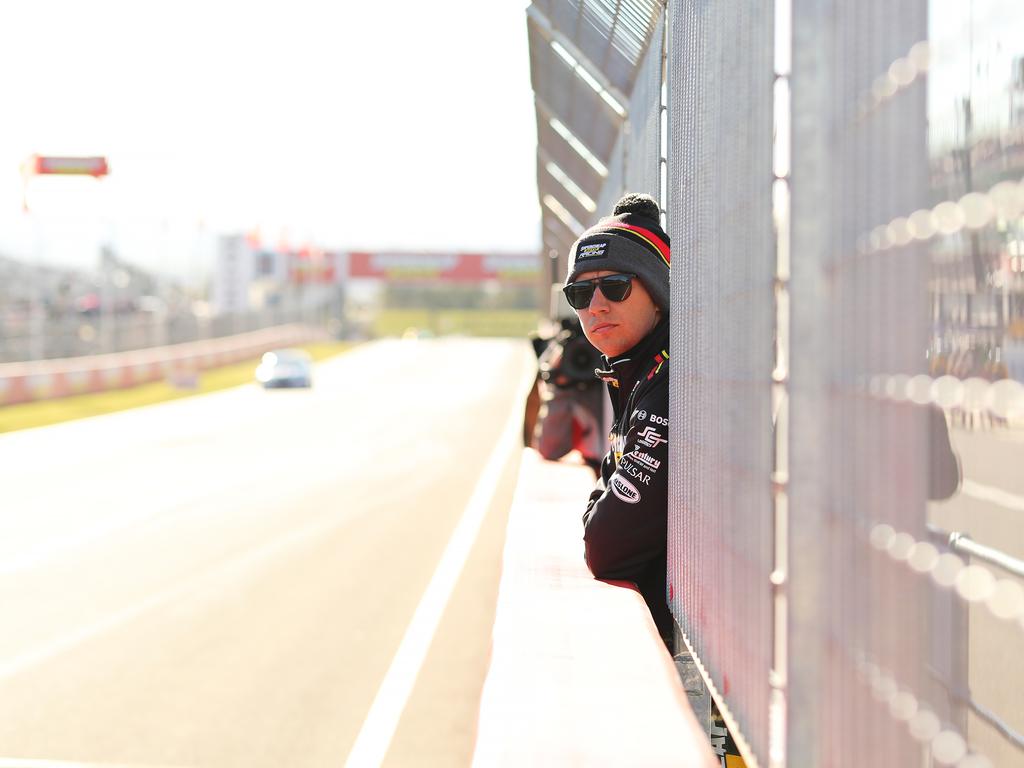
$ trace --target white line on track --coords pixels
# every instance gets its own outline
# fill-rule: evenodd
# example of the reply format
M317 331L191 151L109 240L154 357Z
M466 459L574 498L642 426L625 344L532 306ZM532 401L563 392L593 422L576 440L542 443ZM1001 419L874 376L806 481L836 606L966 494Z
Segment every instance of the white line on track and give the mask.
M443 553L436 569L422 597L389 668L382 681L346 763L346 768L371 768L382 764L445 609L472 548L493 498L495 488L517 442L522 428L522 414L513 409L497 443L475 487L471 497Z
M1006 491L1001 489L986 485L970 480L963 480L962 487L963 493L977 499L991 502L1015 511L1024 512L1024 497Z

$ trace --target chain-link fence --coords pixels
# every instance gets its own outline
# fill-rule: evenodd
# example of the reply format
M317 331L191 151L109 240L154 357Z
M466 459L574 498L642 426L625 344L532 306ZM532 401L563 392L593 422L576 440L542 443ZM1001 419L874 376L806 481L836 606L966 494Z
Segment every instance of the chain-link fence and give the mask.
M773 4L669 0L663 10L646 3L550 0L530 8L548 24L545 38L530 39L539 122L558 123L564 167L592 155L586 194L597 203L589 218L574 221L557 213L571 208L571 185L547 189L545 244L559 250L626 190L650 192L662 201L673 243L670 522L667 591L682 643L694 656L749 764L795 766L956 765L962 768L1024 764L1024 712L1019 665L1024 613L1024 474L1024 162L1024 7L1012 2L778 0ZM622 113L596 128L573 109L572 91L555 93L536 47L561 40L576 51L575 65L595 71L593 91L615 87ZM611 71L598 54L611 46L620 22L644 41ZM542 151L554 141L547 129L538 132Z

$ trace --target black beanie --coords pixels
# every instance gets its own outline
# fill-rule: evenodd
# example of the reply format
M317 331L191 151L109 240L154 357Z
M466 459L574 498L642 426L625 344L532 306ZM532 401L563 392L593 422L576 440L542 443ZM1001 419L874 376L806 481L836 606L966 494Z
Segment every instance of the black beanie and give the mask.
M633 273L639 277L656 305L664 311L669 309L670 243L669 238L660 225L660 207L650 195L630 193L622 197L615 205L612 216L602 218L599 222L584 232L573 245L569 254L566 284L573 282L580 273L603 270Z

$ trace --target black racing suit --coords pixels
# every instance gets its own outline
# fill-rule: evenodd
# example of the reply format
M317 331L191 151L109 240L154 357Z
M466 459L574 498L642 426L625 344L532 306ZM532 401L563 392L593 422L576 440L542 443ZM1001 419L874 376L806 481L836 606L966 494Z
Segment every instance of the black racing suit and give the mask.
M626 580L635 582L650 609L661 636L669 643L672 633L672 620L666 600L667 481L668 475L668 376L669 321L665 318L631 350L612 359L604 358L607 370L598 372L607 383L614 411L614 423L611 434L612 447L602 462L600 476L583 518L586 562L594 576L601 579Z

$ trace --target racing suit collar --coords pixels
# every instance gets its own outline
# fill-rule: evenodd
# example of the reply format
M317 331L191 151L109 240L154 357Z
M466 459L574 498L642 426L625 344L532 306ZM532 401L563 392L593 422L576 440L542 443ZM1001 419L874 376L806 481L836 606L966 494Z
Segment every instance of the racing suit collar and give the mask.
M620 355L610 358L602 355L604 369L595 371L597 377L617 388L625 387L631 384L641 375L645 375L657 356L668 349L669 337L669 319L666 315L653 330L632 348Z

